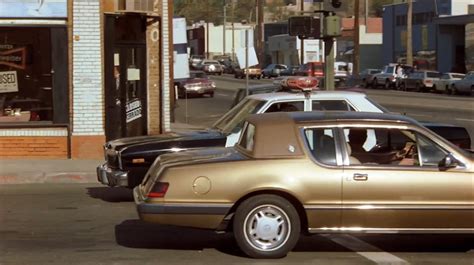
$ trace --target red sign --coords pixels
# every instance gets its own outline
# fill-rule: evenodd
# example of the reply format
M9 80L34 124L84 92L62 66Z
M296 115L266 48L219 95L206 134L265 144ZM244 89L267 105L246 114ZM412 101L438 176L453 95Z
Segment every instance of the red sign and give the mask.
M23 70L26 68L26 49L27 48L24 47L20 48L16 48L8 50L4 50L0 51L0 65L4 65Z

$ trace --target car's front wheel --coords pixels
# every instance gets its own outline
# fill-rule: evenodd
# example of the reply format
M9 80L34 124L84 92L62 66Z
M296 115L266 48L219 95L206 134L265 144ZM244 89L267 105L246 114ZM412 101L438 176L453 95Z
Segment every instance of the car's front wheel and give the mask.
M237 208L233 222L233 230L236 241L243 252L249 256L255 258L280 258L286 256L287 253L292 250L298 241L301 229L300 220L299 216L294 206L288 201L280 196L272 195L257 195L246 200Z

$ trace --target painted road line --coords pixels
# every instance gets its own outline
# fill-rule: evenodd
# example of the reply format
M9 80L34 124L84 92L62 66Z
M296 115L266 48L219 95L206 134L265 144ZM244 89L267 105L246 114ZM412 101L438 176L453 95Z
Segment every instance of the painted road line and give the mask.
M353 236L349 235L332 235L326 234L325 237L335 242L344 247L349 249L366 258L378 264L403 265L410 263L392 254L385 252L380 249L361 240Z
M232 96L232 94L220 93L215 93L216 96L220 96L227 97Z
M462 121L474 122L474 119L467 119L459 118L455 118L455 120Z

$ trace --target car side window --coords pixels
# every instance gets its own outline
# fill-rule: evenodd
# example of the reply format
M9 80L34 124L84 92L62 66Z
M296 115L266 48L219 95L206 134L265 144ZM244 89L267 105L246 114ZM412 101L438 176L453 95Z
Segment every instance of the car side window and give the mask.
M255 127L254 125L250 123L246 123L246 125L243 133L242 134L239 142L238 145L243 148L250 152L252 152L254 147L254 143Z
M290 102L277 102L272 104L265 112L265 113L276 112L287 112L300 111L304 111L304 101L294 101Z
M351 106L344 100L313 100L312 105L312 110L315 111L355 111L355 109Z
M308 128L304 130L305 140L311 154L317 161L323 164L330 165L336 165L336 150L334 138L334 133L333 129L325 128Z
M369 165L396 166L430 167L435 166L448 154L441 147L421 134L410 130L400 129L374 128L365 128L356 127L352 128L344 128L344 133L346 137L347 153L351 165L362 164ZM368 141L374 143L367 146Z

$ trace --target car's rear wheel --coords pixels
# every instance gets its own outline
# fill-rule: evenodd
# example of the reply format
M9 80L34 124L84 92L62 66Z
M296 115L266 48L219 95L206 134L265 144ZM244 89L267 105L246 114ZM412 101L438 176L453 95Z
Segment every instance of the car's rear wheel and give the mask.
M405 82L401 82L399 86L399 90L404 91L408 90L406 89L406 85Z
M415 92L421 92L421 87L419 83L416 83L415 88Z
M377 89L378 83L377 84L377 80L375 77L374 80L372 82L372 87L373 89Z
M237 208L233 222L233 230L236 241L243 252L249 256L255 258L280 258L286 256L287 253L292 250L298 241L301 229L300 220L299 216L294 206L288 201L280 196L272 195L257 195L246 200Z
M209 95L209 97L213 98L214 96L214 92L210 92Z
M449 94L453 95L457 95L458 93L457 89L455 85L453 85L451 89L451 93Z

